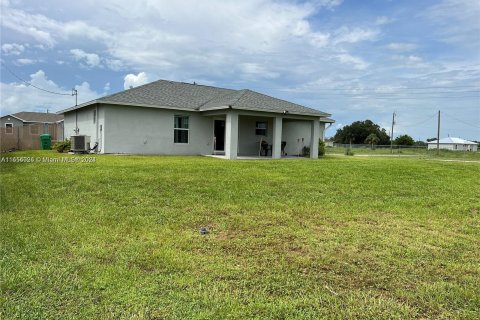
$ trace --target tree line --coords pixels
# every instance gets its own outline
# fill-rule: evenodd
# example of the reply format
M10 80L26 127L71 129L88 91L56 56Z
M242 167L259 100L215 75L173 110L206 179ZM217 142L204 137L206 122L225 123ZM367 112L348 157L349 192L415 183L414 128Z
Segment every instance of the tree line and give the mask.
M391 144L391 140L385 129L376 124L372 121L367 119L363 121L356 121L349 125L347 125L340 129L338 129L333 139L334 143L347 144L370 144L372 148L376 145L387 145ZM424 146L427 144L422 141L416 141L410 136L406 134L399 136L393 140L393 144L398 145L413 145Z

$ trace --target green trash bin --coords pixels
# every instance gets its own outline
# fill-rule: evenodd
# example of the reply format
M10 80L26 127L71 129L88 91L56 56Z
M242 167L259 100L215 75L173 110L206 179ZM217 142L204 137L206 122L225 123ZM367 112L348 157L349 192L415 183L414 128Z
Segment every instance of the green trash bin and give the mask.
M51 135L49 134L41 134L40 137L41 142L42 150L50 150L51 148Z

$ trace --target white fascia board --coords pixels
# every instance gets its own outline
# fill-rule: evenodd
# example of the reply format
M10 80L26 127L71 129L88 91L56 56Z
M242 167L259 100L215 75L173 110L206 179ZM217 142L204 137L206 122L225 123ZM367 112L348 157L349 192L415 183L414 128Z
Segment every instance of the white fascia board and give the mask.
M27 122L25 120L10 114L10 115L1 116L3 117L1 118L6 117L11 117L19 120L23 122Z

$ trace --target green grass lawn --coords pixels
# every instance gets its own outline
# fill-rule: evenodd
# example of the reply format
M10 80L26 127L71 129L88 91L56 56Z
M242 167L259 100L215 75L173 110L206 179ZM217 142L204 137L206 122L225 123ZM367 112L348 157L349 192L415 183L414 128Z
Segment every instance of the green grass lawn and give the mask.
M454 151L442 149L437 153L436 149L427 150L427 147L417 147L413 146L409 147L403 146L394 146L393 153L391 149L387 147L379 147L372 149L369 147L359 147L354 145L352 149L355 155L367 155L372 156L376 155L381 156L391 155L398 156L415 156L420 158L437 159L451 159L480 161L480 152L460 151ZM343 155L347 148L343 147L326 147L326 155Z
M384 319L428 318L449 319L478 319L480 312L480 163L444 162L410 158L329 157L317 160L231 161L202 157L118 156L96 156L96 163L0 163L1 229L1 283L0 318L49 319L112 319L127 318L150 319L334 319L357 318ZM17 152L7 156L60 157L54 151ZM198 229L204 226L209 228L210 234L200 235Z

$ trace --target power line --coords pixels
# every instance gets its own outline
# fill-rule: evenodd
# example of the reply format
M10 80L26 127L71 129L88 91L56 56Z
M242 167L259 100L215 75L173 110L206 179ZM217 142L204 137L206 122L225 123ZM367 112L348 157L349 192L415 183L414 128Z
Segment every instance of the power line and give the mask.
M342 97L356 99L354 98L361 99L383 99L400 100L404 100L437 99L448 99L455 98L453 99L464 98L480 98L480 95L469 95L447 96L416 96L412 97L392 96L379 96L364 94L360 94L356 95L339 95L339 97ZM316 99L333 99L333 97L320 96L315 98Z
M394 87L389 89L396 90L420 90L441 89L457 89L474 88L480 90L480 85L467 85L463 86L436 86L414 87ZM338 90L342 91L343 90L347 91L348 90L353 90L356 88L353 87L349 88L315 88L314 90L318 91L323 90L330 90L334 91ZM361 88L357 88L363 91L365 91L372 90L377 92L379 88L363 87Z
M449 94L454 94L473 93L480 94L480 90L465 90L461 91L442 91L420 92L368 92L362 92L364 91L357 93L352 92L350 93L326 93L324 94L333 95L358 95L364 93L364 94L385 95L429 95L436 94L434 95Z
M28 86L30 86L39 90L52 94L68 96L71 96L75 94L73 93L71 94L56 92L45 89L42 88L35 85L34 85L18 76L6 66L6 64L2 62L2 64L8 72L16 78L18 79Z
M443 114L450 118L451 118L457 121L465 124L476 128L480 128L480 126L478 125L473 124L457 118L452 116L447 113L443 112Z
M404 125L401 127L407 127L405 128L417 126L421 124L425 123L429 121L437 116L437 113L434 114L430 117L424 120L414 124L410 125Z
M339 93L341 92L322 93L323 95L346 96L374 95L383 96L407 95L433 95L437 96L451 94L480 94L480 87L479 90L473 90L451 91L441 91L419 92L371 92L365 91L353 92Z

